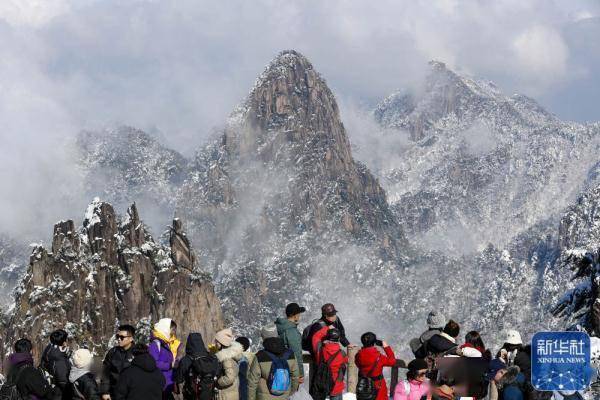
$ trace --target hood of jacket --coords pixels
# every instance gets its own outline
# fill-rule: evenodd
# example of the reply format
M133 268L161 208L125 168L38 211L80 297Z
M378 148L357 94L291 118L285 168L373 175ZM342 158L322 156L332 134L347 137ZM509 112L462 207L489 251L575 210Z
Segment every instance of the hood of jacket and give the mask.
M423 343L430 339L433 336L442 332L442 329L435 328L431 328L421 334L420 338L419 336L420 343Z
M15 366L25 363L33 365L33 358L31 354L29 353L13 353L9 356L8 360L10 364L10 365Z
M263 341L263 346L265 350L273 354L278 355L278 356L283 354L286 350L282 339L278 337L276 338L268 338Z
M239 343L234 341L231 346L222 349L218 352L216 354L217 359L221 362L226 360L231 359L238 361L242 358L243 352L243 346Z
M293 329L297 329L297 325L294 323L288 320L287 318L280 317L276 319L275 324L276 325L278 334L281 335L287 330Z
M509 386L513 384L521 384L525 382L525 376L520 372L520 368L517 366L508 367L507 371L501 379L499 383L499 387L502 388Z
M167 341L170 336L171 332L171 324L172 320L168 318L163 318L158 321L154 326L153 332L157 338L163 339L163 340Z
M161 341L167 345L175 357L177 356L178 350L181 343L179 339L175 336L171 334L170 325L171 327L171 319L163 318L159 322L155 324L152 333L152 337Z
M74 383L81 377L86 374L90 372L88 368L79 368L71 364L71 368L69 374L69 382Z
M43 354L45 359L49 361L52 360L59 360L63 358L70 358L70 351L68 347L64 348L53 344L48 344Z
M442 331L442 332L439 333L439 337L440 336L444 338L453 343L456 343L456 339L454 338Z
M147 372L152 372L157 369L155 359L148 353L144 353L139 355L135 356L131 364L138 367Z
M462 349L462 354L464 357L473 358L479 358L483 357L483 350L474 346L470 343L466 343L460 346L461 351Z
M340 343L338 342L324 341L323 343L322 350L325 355L325 358L328 359L340 350L342 350ZM342 351L341 354L342 356L346 355Z
M196 357L206 356L210 354L209 353L206 347L202 337L200 333L190 333L187 338L185 350L186 355Z

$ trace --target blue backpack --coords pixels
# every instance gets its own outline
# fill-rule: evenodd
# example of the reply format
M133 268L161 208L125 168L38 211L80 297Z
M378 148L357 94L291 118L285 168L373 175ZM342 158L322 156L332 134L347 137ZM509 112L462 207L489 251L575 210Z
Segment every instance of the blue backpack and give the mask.
M264 352L271 358L272 363L267 382L267 385L271 394L275 396L280 396L290 391L291 383L290 371L288 361L291 351L287 350L282 354L281 358L267 351Z

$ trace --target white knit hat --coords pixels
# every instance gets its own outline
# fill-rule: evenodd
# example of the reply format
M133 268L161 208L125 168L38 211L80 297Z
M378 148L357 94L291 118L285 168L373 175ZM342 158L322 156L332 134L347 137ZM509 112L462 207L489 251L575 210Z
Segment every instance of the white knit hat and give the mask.
M73 353L72 358L72 364L76 367L82 369L86 369L91 365L93 360L93 356L91 352L87 349L78 349Z
M515 330L509 330L508 329L506 338L505 343L515 345L519 345L523 344L521 336L519 332Z

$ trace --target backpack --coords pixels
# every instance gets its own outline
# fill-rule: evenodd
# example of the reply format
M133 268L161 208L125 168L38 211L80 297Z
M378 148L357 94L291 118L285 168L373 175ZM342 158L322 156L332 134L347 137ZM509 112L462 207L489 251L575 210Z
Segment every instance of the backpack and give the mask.
M303 332L302 333L302 338L301 342L302 346L302 350L312 353L313 349L312 348L312 336L313 326L318 323L321 327L325 326L325 323L321 320L314 320L311 324L304 328Z
M216 356L212 355L203 355L205 356L194 357L190 357L192 361L190 371L191 375L201 381L208 382L212 382L219 375L220 369L220 364Z
M342 381L344 376L344 371L340 370L338 374L337 380L334 381L331 370L331 365L337 356L342 353L341 349L334 353L329 359L325 361L323 349L321 347L319 358L321 362L316 366L315 372L310 389L310 393L314 400L320 399L324 399L329 396L336 382Z
M73 382L75 383L70 383L71 391L72 389L71 398L74 400L86 400L86 398L79 388L77 382Z
M377 367L379 363L381 357L379 356L369 372L365 375L360 374L357 384L356 389L356 396L357 400L373 400L377 398L378 390L375 386L375 381L383 378L383 376L381 375L374 377L371 376Z
M273 354L265 350L265 352L271 359L272 362L267 381L267 385L270 393L275 396L281 396L290 390L291 386L291 378L288 360L291 353L290 350L286 350L280 358Z
M51 387L55 387L54 374L54 364L51 365L49 358L48 360L48 355L49 351L47 346L43 351L39 368L44 378Z
M21 374L26 367L22 367L15 375L13 379L8 379L0 388L0 400L24 400L27 398L23 395L22 395L18 389L17 384L19 378Z
M191 361L191 366L188 373L190 377L191 387L195 399L204 398L212 398L215 388L215 382L217 377L220 373L221 366L215 355L205 355L204 356L194 357L190 357Z

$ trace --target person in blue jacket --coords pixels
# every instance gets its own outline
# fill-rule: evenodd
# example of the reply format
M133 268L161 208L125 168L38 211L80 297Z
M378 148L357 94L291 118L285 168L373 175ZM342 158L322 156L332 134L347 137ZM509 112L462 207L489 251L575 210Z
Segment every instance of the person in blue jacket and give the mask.
M488 371L488 377L490 381L490 398L494 398L494 394L497 394L497 400L525 400L526 384L526 379L524 374L520 372L519 367L515 366L507 367L505 363L500 359L497 358L491 361Z

